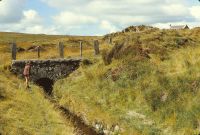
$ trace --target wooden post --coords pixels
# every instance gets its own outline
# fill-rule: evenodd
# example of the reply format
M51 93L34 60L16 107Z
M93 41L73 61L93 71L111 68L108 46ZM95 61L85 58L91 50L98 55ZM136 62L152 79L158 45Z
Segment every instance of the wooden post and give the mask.
M83 43L84 42L80 41L80 57L82 57L83 53Z
M112 44L112 37L109 37L109 44Z
M64 58L64 44L61 42L59 42L59 52L60 58Z
M37 54L39 60L40 57L40 46L37 46Z
M94 43L94 54L97 55L100 53L99 48L99 44L98 40L95 40Z
M17 47L16 43L11 43L11 54L12 60L16 60Z

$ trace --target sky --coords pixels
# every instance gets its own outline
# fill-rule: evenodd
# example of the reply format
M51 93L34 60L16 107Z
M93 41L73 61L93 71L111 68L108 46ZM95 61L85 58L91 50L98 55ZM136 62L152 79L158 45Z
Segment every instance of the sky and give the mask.
M187 24L191 27L195 27L200 26L200 2L197 0L2 0L0 3L0 31L11 32L31 33L36 34L48 34L71 35L102 35L113 32L120 31L125 28L132 25L148 25L161 28L169 28L169 24L176 25L183 25Z

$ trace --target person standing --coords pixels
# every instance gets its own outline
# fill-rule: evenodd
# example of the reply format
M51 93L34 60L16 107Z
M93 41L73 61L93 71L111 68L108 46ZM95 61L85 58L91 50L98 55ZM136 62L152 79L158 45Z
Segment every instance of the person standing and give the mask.
M31 63L32 62L28 61L25 66L24 69L23 74L25 78L26 83L25 81L26 85L26 89L31 87L29 87L30 73L31 67Z

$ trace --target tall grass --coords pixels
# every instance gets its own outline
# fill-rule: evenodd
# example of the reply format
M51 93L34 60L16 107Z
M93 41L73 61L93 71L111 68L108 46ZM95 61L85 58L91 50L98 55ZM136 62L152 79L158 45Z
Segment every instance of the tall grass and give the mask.
M69 78L56 82L54 89L54 93L55 97L63 106L68 107L73 111L84 117L90 123L97 121L101 121L106 129L112 130L112 125L120 125L120 130L122 134L173 134L177 135L184 134L199 134L199 108L198 101L200 85L199 81L199 69L200 63L199 58L199 41L194 39L191 35L190 31L157 31L149 31L141 33L141 37L138 42L133 42L138 33L124 33L121 35L117 36L113 39L115 43L120 44L128 37L129 39L118 51L114 51L116 47L113 48L113 50L105 52L102 61L99 57L95 64L87 66L83 66L76 72L72 74Z
M56 82L53 92L55 100L61 105L80 116L87 124L95 126L100 122L104 130L108 130L115 134L144 134L151 135L158 134L165 135L199 134L200 127L199 123L200 115L200 109L198 104L200 95L199 70L200 63L199 59L200 51L199 29L195 29L186 31L176 31L152 29L154 30L145 30L139 33L135 32L121 33L113 36L113 42L117 45L112 48L105 43L106 37L101 41L102 45L100 50L104 50L103 57L97 56L94 58L91 44L85 48L85 56L91 59L91 64L86 64L82 63L80 68L67 78ZM79 47L66 46L66 56L79 56ZM57 57L56 47L52 45L49 49L50 53L44 52L43 58ZM27 54L21 52L17 58L31 58L35 53L31 52ZM15 95L16 93L12 94L12 90L6 89L1 96L10 95ZM73 45L79 41L70 42L75 39L62 38L62 40ZM6 58L1 56L0 60L1 64ZM114 130L117 124L120 128L119 131ZM16 88L15 83L8 87ZM44 119L40 114L34 116ZM26 47L24 43L20 46ZM54 42L56 42L60 39L55 39ZM6 90L10 94L5 94ZM92 43L89 37L89 43ZM33 124L29 127L35 127ZM3 48L4 50L9 48Z
M60 134L58 135L74 134L74 129L70 122L65 121L59 113L59 111L46 99L45 99L41 89L31 84L31 90L26 90L24 87L24 82L18 79L12 75L7 71L2 71L1 69L0 82L0 133L3 135L9 134L10 135L51 135Z

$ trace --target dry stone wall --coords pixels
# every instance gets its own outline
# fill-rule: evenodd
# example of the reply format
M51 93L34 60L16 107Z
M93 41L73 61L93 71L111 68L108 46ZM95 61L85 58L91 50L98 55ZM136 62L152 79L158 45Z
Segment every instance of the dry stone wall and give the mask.
M55 81L66 77L71 73L77 69L78 69L81 61L80 59L54 59L52 60L13 60L12 63L11 68L11 72L19 76L19 77L23 77L23 70L27 61L31 61L31 72L30 70L31 76L31 81L35 82L39 79L43 78L47 78L52 80Z

